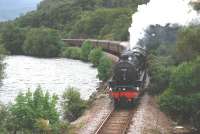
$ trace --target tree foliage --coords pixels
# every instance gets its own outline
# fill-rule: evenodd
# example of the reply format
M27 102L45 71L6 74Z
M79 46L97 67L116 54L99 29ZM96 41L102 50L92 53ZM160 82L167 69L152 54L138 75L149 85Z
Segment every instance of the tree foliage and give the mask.
M180 30L177 41L177 54L179 62L186 61L188 61L195 58L196 57L200 54L200 38L199 40L200 32L200 26L191 26L189 27L185 27Z
M23 54L22 46L24 42L25 38L25 34L26 30L18 27L13 24L9 24L5 25L0 31L1 35L1 40L2 40L1 42L6 49L12 54Z
M200 57L199 59L200 53L200 38L199 40L200 32L200 26L196 25L197 26L193 26L178 28L180 29L178 33L176 42L170 42L162 42L169 38L170 40L176 38L170 38L175 36L167 36L167 38L161 34L158 35L156 34L151 38L152 33L158 33L157 30L155 32L152 28L147 35L147 39L140 42L145 44L146 43L148 51L150 54L148 59L150 76L150 91L155 94L159 94L159 104L161 109L172 117L172 118L180 123L185 122L189 123L195 127L200 130L200 121L199 123L200 115L199 108L200 96L199 98L200 92L199 87L200 87L199 83L200 77ZM177 29L175 29L174 33L177 33ZM161 31L163 30L158 30L158 32ZM169 30L168 28L164 30ZM161 36L158 38L156 37Z
M101 57L101 58L99 62L99 64L97 68L98 70L98 78L103 81L105 81L109 79L111 75L112 63L112 61L108 58L105 56Z
M59 122L59 115L56 109L57 100L57 96L53 95L52 97L47 91L44 95L44 93L40 87L38 87L34 93L32 93L29 91L25 94L20 93L17 97L16 100L16 104L12 105L10 109L11 112L14 118L13 117L13 121L15 124L14 128L11 128L16 131L24 132L24 130L28 130L32 132L39 131L37 132L41 131L38 126L38 121L45 121L47 127L50 129L51 127Z
M93 47L92 46L91 42L87 41L86 41L82 44L81 49L81 59L84 61L88 61L88 57Z
M36 29L32 29L27 33L25 42L24 43L23 49L25 54L33 56L44 57L53 57L58 56L59 52L60 54L61 43L61 39L57 31L47 28L34 28Z
M69 87L71 88L66 89L66 90L63 95L63 105L64 117L70 121L70 122L75 120L80 116L81 116L85 109L86 109L87 105L86 101L82 100L80 96L80 94L76 89Z
M69 37L80 38L80 37L89 38L114 39L117 40L128 40L128 29L130 25L131 21L131 17L133 13L137 10L137 6L140 4L146 3L150 0L125 0L127 1L121 0L43 0L38 6L37 10L28 13L20 17L15 20L15 24L20 27L26 27L37 28L42 26L59 30L65 37Z
M71 36L70 34L71 37L85 38L89 37L92 38L109 39L114 40L112 39L119 40L127 40L128 38L128 28L130 27L131 19L131 13L130 9L124 8L116 8L114 9L98 9L93 12L85 12L87 13L81 15L81 18L77 21L73 28L74 29L70 32Z
M100 59L103 55L103 52L101 48L95 48L90 52L89 56L89 60L93 63L94 66L98 66L99 64Z
M64 47L64 51L63 49L61 55L63 57L75 59L80 59L81 55L81 51L82 52L80 48L76 47L66 47L65 49Z

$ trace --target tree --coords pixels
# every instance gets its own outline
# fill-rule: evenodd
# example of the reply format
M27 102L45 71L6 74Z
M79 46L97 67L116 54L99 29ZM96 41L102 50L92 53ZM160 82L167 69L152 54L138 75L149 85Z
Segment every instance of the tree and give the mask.
M106 57L104 55L100 60L98 67L97 66L98 72L98 78L103 81L104 81L108 80L111 75L112 63L112 61Z
M199 85L200 77L200 69L199 71L200 63L200 57L199 57L194 60L189 62L184 62L180 64L176 67L174 67L171 73L171 80L168 86L164 92L160 95L159 99L159 103L162 110L166 112L180 121L186 121L190 123L200 130L200 127L199 122L200 116L199 111L200 107L199 102L200 104L200 92L199 88L200 84Z
M93 64L94 66L98 66L99 64L100 59L103 55L103 52L101 48L96 48L92 50L89 55L89 59Z
M81 51L81 59L85 61L88 61L88 57L90 53L91 49L92 51L92 46L91 42L87 41L86 41L82 44Z
M25 34L26 30L23 29L18 27L13 24L6 24L2 29L0 32L1 32L2 43L6 49L7 50L12 54L23 54L22 46L24 42L25 38Z
M53 57L58 56L59 52L60 54L60 49L62 44L61 39L59 35L55 30L47 28L41 27L43 28L34 28L27 32L26 38L25 42L23 46L23 51L24 49L25 54L33 56L44 57Z
M186 61L188 61L197 57L200 53L200 37L199 39L200 33L200 26L189 26L191 27L186 27L182 28L180 32L179 33L177 41L177 56L179 60L179 62Z
M66 90L64 93L62 99L63 97L63 102L62 104L65 118L69 120L70 122L75 120L80 116L81 116L85 109L86 109L87 105L86 101L82 100L80 96L80 93L74 88L71 87L67 89Z

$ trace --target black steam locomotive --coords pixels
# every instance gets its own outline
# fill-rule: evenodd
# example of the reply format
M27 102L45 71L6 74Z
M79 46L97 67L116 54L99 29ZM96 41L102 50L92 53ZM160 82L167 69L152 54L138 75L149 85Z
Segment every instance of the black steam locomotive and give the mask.
M146 55L147 55L145 50L141 48L137 47L131 50L127 50L123 52L122 53L119 60L116 64L113 69L113 76L111 81L110 82L110 96L113 98L115 106L117 106L122 102L127 102L132 103L143 93L145 88L144 88L146 81L147 77L146 64Z

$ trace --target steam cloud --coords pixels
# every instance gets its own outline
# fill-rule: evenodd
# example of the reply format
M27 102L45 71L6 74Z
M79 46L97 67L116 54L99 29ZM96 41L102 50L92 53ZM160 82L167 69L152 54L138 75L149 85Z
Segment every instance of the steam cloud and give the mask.
M138 10L132 17L132 24L130 28L129 27L130 37L130 48L133 48L138 42L138 40L144 37L145 29L146 29L151 25L160 24L158 25L164 26L169 23L174 24L184 25L188 25L192 22L196 21L195 23L199 21L200 15L194 10L193 9L189 3L192 2L189 0L150 0L150 2L146 4L138 6Z

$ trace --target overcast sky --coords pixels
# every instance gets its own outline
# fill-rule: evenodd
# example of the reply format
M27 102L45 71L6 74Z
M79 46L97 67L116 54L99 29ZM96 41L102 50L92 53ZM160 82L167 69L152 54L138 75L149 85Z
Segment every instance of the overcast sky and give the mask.
M27 12L28 11L35 10L37 6L37 4L42 0L0 0L0 21L11 20L9 19L14 19L19 16Z

